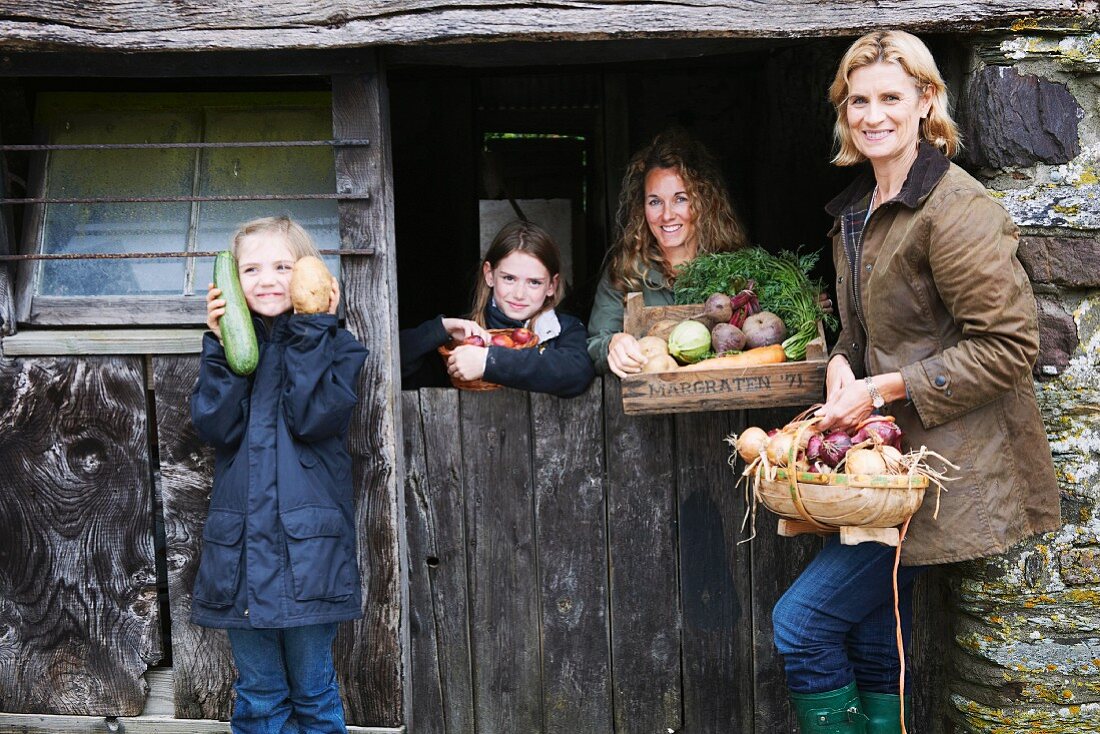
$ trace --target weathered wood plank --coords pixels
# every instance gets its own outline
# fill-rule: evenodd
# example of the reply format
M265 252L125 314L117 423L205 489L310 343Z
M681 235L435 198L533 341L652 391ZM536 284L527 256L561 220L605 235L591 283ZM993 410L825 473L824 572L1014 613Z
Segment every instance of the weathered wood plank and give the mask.
M164 357L153 358L153 377L165 530L175 695L175 716L184 719L228 719L231 712L231 685L236 675L227 637L223 631L196 626L190 623L193 584L201 553L202 531L206 519L213 480L214 452L197 438L191 424L189 408L190 395L198 376L198 357Z
M15 268L6 263L0 263L0 335L11 335L16 333L16 324L13 275ZM0 255L12 254L15 250L15 240L13 236L12 207L6 205L0 212ZM7 198L9 177L6 156L0 156L0 197Z
M371 200L341 201L339 208L341 240L347 247L374 246L374 256L345 260L343 274L347 327L370 351L359 382L359 403L351 424L348 447L353 457L360 567L364 577L363 619L343 626L337 638L338 666L347 699L347 720L359 725L398 726L410 715L402 681L408 666L407 633L407 570L404 564L404 494L398 480L404 474L398 409L394 396L399 383L397 310L386 305L397 303L393 221L392 165L390 160L389 113L384 78L378 75L333 77L333 130L335 139L369 139L371 146L338 148L335 153L337 191L347 193L371 193Z
M19 0L4 0L0 5L0 38L8 51L81 47L124 50L213 50L347 48L385 44L436 43L475 40L564 40L645 37L671 37L687 34L714 37L762 36L859 35L871 24L881 27L958 30L1001 19L1078 9L1074 0L879 0L871 12L861 0L791 0L762 4L754 0L683 0L672 14L664 3L571 0L548 8L534 1L487 0L474 4L429 0L355 2L351 0L305 5L284 0L280 2L218 5L194 0L163 5L154 3L46 2L30 7Z
M0 339L0 354L6 357L70 355L74 356L140 354L198 354L201 350L202 335L206 329L163 329L97 330L30 330Z
M205 302L203 297L161 296L109 297L87 297L33 296L33 304L20 319L36 326L150 326L155 325L196 327L205 323ZM31 267L25 269L29 276Z
M0 714L0 731L24 734L103 734L111 731L105 719L97 717L62 716L31 714ZM216 720L180 719L162 716L138 716L134 717L119 717L112 722L118 726L117 731L129 734L231 734L230 723ZM405 727L391 728L347 726L348 734L405 734Z
M136 715L142 711L145 695L143 673L161 654L153 543L152 500L143 365L137 358L104 358L92 360L56 359L0 360L0 528L0 630L0 711L100 715Z
M908 657L911 667L908 693L912 695L914 712L912 721L924 724L930 734L945 734L952 730L948 712L952 708L950 698L955 689L948 683L956 673L951 667L949 651L956 647L955 622L945 611L952 609L948 575L950 571L944 568L933 568L923 573L914 584L913 615L914 622Z
M672 421L669 417L630 417L623 415L619 379L612 376L602 378L607 468L608 553L610 566L611 635L615 732L660 732L681 730L681 626L677 572L675 481Z
M789 705L783 661L775 647L771 609L823 544L821 538L806 535L795 538L780 537L777 532L778 517L759 505L755 521L755 537L748 545L751 549L752 624L754 660L753 677L756 689L754 731L758 734L795 734L800 730ZM745 411L745 426L754 425L769 430L786 424L792 418L792 411L787 409ZM739 496L743 497L743 490L738 488ZM737 472L744 467L739 463Z
M752 731L754 694L751 613L751 577L750 548L746 545L737 546L745 504L733 490L735 480L727 467L728 446L723 439L737 427L738 413L711 413L703 415L682 415L675 418L681 604L683 617L682 639L684 722L686 731Z
M609 629L606 509L603 476L603 452L602 387L597 380L585 394L569 401L543 394L531 394L534 452L538 563L542 627L543 730L549 734L612 733Z
M465 512L469 561L470 629L472 657L475 664L473 679L476 730L480 732L542 732L538 590L531 444L528 393L509 389L483 393L463 392L460 396L461 434L466 505Z
M458 418L458 391L448 389L429 389L401 393L405 466L406 519L409 553L409 603L411 662L409 695L412 700L413 720L407 723L419 734L473 734L473 695L467 598L467 569L461 443L455 436Z

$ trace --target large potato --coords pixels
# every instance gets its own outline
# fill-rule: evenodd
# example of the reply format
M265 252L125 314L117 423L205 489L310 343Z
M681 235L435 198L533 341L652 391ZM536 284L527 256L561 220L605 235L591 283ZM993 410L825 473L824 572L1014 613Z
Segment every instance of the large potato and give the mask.
M309 314L327 313L332 293L332 276L321 259L311 256L306 256L297 260L293 267L290 285L290 294L293 307L296 312Z
M665 356L669 354L667 342L662 338L654 336L647 336L638 340L638 346L643 355L648 359L660 356Z

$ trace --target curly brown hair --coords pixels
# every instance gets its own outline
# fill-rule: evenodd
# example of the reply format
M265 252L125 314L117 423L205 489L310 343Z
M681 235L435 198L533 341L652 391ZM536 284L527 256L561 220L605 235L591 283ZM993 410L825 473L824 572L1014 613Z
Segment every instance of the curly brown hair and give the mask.
M647 146L636 153L627 165L622 184L617 215L618 237L610 252L607 271L612 286L621 291L637 291L647 284L647 274L655 272L662 273L669 284L675 279L675 272L665 259L659 244L650 230L644 213L645 181L648 173L657 168L674 169L683 179L695 220L696 238L696 254L736 250L748 244L746 234L731 205L727 189L716 160L702 144L680 129L671 129L661 133Z

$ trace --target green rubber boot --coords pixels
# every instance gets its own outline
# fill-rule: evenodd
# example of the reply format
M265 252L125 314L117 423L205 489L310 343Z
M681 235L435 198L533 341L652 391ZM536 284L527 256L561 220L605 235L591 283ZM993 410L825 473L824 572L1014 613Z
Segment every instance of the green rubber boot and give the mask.
M811 694L798 694L791 692L790 697L797 716L802 734L867 734L867 718L862 711L860 697L854 681L844 688L827 692Z
M860 697L863 711L869 719L867 734L901 734L899 705L901 698L896 694L889 694L861 692ZM905 715L906 729L912 734L913 728L913 707L912 697L907 695L905 699Z

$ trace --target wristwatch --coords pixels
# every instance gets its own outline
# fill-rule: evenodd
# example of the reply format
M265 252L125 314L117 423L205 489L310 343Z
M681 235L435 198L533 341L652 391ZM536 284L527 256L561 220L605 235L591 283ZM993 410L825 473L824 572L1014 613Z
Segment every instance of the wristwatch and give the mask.
M875 410L883 407L886 402L871 377L865 377L864 380L867 390L871 398L872 405Z

